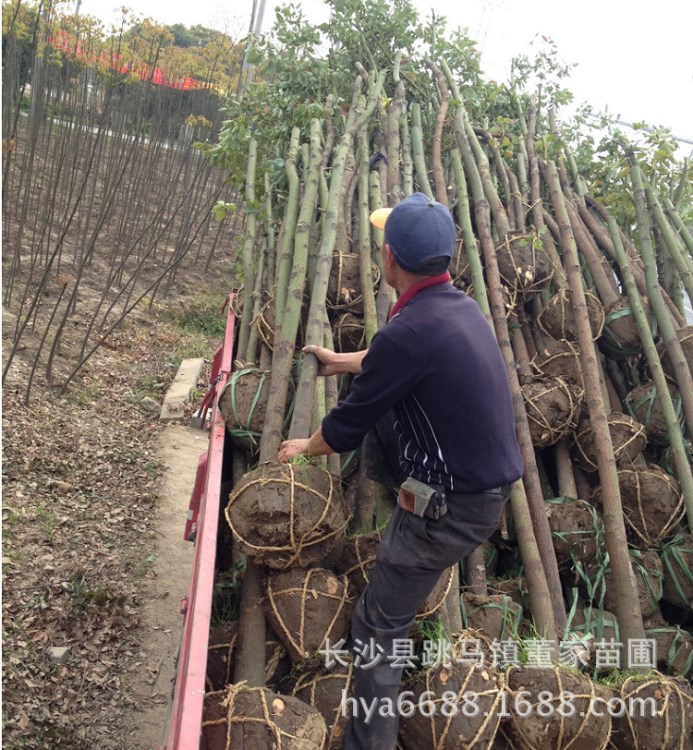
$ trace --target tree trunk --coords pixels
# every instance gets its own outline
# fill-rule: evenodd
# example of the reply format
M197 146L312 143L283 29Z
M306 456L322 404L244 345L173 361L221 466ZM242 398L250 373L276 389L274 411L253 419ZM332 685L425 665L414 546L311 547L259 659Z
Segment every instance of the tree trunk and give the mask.
M548 162L545 166L545 180L548 186L561 234L565 266L569 283L577 331L582 369L585 385L585 401L588 407L591 426L594 433L600 482L606 542L614 578L613 586L617 617L623 642L644 637L644 628L639 604L637 587L629 555L616 465L610 433L608 428L606 407L603 402L597 357L589 321L577 249L561 191L558 175L554 165Z

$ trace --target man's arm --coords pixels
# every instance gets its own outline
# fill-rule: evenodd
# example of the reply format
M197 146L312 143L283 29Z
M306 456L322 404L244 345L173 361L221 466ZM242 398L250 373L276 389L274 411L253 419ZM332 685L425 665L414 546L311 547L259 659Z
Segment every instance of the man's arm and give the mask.
M282 462L286 462L291 458L299 455L314 456L328 455L334 452L323 438L322 431L322 427L319 427L313 435L307 439L292 439L283 442L278 453L278 460Z
M362 361L369 350L364 350L351 353L338 353L324 347L313 345L308 345L303 348L303 352L314 354L319 362L319 367L318 374L322 376L327 376L342 373L360 374L362 367Z

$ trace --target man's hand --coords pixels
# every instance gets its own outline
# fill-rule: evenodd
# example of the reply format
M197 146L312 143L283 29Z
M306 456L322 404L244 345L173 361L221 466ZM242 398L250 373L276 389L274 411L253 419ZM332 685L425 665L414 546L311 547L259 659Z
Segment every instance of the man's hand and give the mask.
M286 463L289 459L299 455L314 456L328 455L334 452L326 442L322 435L322 426L318 428L309 439L290 439L283 442L278 453L277 460Z
M303 349L303 353L311 353L315 355L318 360L319 366L318 371L318 375L323 376L328 376L337 374L343 371L340 365L340 358L339 354L329 349L315 345L306 345Z
M283 442L278 453L278 461L285 463L291 458L309 453L309 447L310 439L291 439Z

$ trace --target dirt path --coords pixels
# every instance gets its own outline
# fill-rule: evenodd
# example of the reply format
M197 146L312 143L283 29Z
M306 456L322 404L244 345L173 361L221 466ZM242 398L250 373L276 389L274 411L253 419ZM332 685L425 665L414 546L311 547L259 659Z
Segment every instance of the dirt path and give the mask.
M131 750L154 750L163 744L167 727L175 662L180 643L183 621L179 610L181 598L187 593L191 570L194 548L192 544L183 540L183 530L199 457L207 449L208 437L206 432L179 425L167 425L159 437L157 457L164 466L165 473L157 517L157 537L156 558L148 575L142 597L140 640L142 647L141 662L131 677L133 697L143 708L132 716Z

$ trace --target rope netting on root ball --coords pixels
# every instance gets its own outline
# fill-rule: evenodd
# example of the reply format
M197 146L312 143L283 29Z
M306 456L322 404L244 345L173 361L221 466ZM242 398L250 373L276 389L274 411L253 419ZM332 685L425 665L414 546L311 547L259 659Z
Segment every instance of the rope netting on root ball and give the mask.
M681 533L675 537L662 547L660 554L663 567L663 598L669 602L689 611L693 611L693 536L689 533L685 534Z
M421 620L430 617L439 611L443 606L451 589L454 578L454 566L443 572L433 590L422 604L416 616L416 620Z
M552 269L540 238L536 234L519 231L511 231L506 235L504 240L496 246L496 254L499 272L504 283L520 292L525 294L541 290L547 286L552 276Z
M693 745L693 690L688 682L682 679L670 678L660 673L654 672L650 675L629 677L620 688L619 695L626 710L620 716L615 715L613 719L613 729L610 747L616 750L689 750ZM643 710L633 707L646 706Z
M688 364L689 369L693 374L693 325L688 325L680 328L676 332L676 337L681 345L684 356ZM674 369L670 358L663 341L657 347L665 373L671 378L675 377Z
M678 482L655 465L643 467L622 468L617 472L622 504L627 530L633 544L642 549L657 548L676 533L685 512L682 493ZM601 488L597 488L592 499L596 504L601 504Z
M249 450L257 450L265 419L269 393L270 373L251 366L246 366L233 372L219 397L218 406L232 441L240 447Z
M353 665L348 662L348 666L338 665L329 671L323 670L303 674L298 680L292 691L293 695L319 711L326 723L328 732L326 750L337 750L341 747L344 734L348 720L348 716L344 710L344 698L353 695Z
M538 317L537 322L542 331L557 340L564 339L575 341L578 337L572 302L569 290L562 289L550 299ZM605 316L601 303L595 295L587 291L585 295L589 320L593 339L598 339L602 334Z
M267 292L263 292L263 303L258 313L250 323L257 328L259 339L267 346L270 351L273 351L276 320L275 297ZM302 348L307 324L308 312L309 308L308 299L304 296L299 323L297 338L297 347ZM281 324L282 317L285 311L280 311L279 324Z
M456 663L449 666L439 666L415 675L403 686L413 693L411 700L411 710L401 717L399 739L405 750L421 750L428 748L439 750L490 750L499 725L502 695L501 682L495 670L491 667L460 663Z
M356 603L356 592L346 575L338 576L328 570L312 568L308 570L294 569L273 574L268 578L265 605L266 616L278 638L285 646L294 664L315 657L328 638L333 643L348 636L354 607Z
M522 385L522 389L532 442L535 447L545 447L555 444L575 426L583 394L581 390L559 377L537 379Z
M584 381L579 353L577 345L566 339L557 340L547 339L544 345L537 353L531 363L534 370L540 376L561 377L584 390Z
M453 283L456 287L465 291L467 287L471 284L472 279L471 270L469 265L467 252L462 238L457 240L455 253L448 268ZM478 241L476 241L476 252L479 256L481 252Z
M654 382L649 381L631 390L626 397L626 406L634 418L644 426L649 440L656 445L664 446L669 444L669 437L666 419L664 415ZM679 424L683 424L683 417L681 396L677 388L672 384L666 384L674 406L675 414Z
M620 412L611 412L607 417L607 424L611 437L614 455L617 465L622 467L633 464L640 455L647 443L647 434L644 426L633 418ZM598 459L599 447L588 415L584 414L580 419L572 437L572 453L579 466L589 474L598 471Z
M310 464L297 465L266 462L244 475L231 493L225 512L227 521L240 548L255 561L275 569L285 569L294 565L304 567L320 564L343 539L349 518L342 501L339 487L330 473L320 467Z
M222 690L233 681L234 658L237 641L237 622L233 622L210 628L207 659L206 680L206 690L210 692ZM289 672L291 664L284 646L276 640L265 640L265 684L270 685L275 684Z
M327 730L324 719L317 710L296 698L275 693L265 688L251 688L242 683L229 686L225 691L206 693L204 703L200 750L236 750L241 747L250 750L263 750L270 748L277 750L323 750L327 735Z
M510 719L505 726L505 731L516 750L568 750L572 748L603 750L607 747L611 733L611 718L605 709L601 717L589 709L600 699L607 700L612 696L611 691L592 682L586 675L556 667L519 667L511 666L506 674L507 700ZM565 706L566 694L571 694L570 706Z
M342 353L349 353L359 351L366 348L365 331L363 320L350 312L346 312L339 316L333 326L333 334L335 346L335 350Z
M604 534L603 525L596 508L588 502L578 499L560 497L547 500L545 507L552 536L552 540L558 564L566 564L575 561L584 563L593 559L602 543Z
M360 271L360 256L355 253L336 252L333 256L333 260L329 280L326 301L328 309L335 310L347 310L358 315L363 315L363 295L361 290ZM371 260L371 277L373 287L376 291L380 280L380 270L375 262Z
M344 541L340 556L337 560L335 567L338 572L346 574L359 593L363 591L368 581L369 575L375 564L376 554L381 538L381 530L375 530L366 534L360 534L347 537Z
M206 692L212 692L222 690L229 684L233 682L233 656L237 639L237 622L233 622L224 625L210 628L208 647L206 675Z

